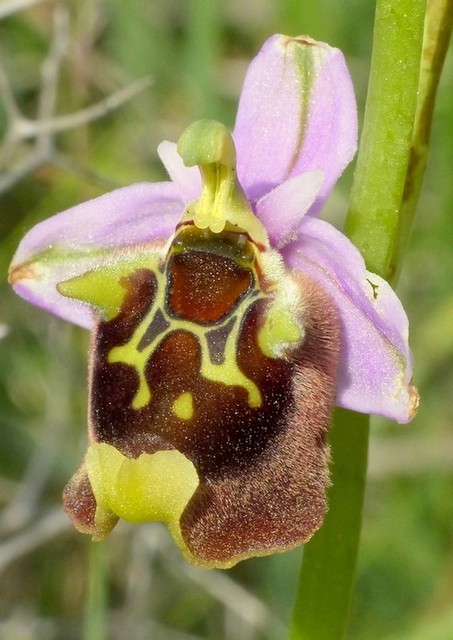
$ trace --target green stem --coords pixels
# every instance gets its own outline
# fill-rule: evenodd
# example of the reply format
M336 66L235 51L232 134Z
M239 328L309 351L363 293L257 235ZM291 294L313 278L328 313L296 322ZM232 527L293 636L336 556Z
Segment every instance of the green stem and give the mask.
M425 4L425 0L378 0L377 4L370 81L363 130L352 191L350 208L346 221L346 233L360 250L369 268L385 278L396 265L391 261L398 241L400 211L404 192L416 108ZM346 632L358 553L366 478L369 417L338 409L330 438L332 457L332 487L329 493L329 512L322 528L305 547L293 621L290 636L291 640L341 640Z
M330 507L323 526L304 549L302 569L290 637L291 640L335 640L343 637L353 588L354 574L358 550L363 498L366 476L369 423L369 416L338 409L335 414L335 423L329 438L333 455L332 474L332 485L328 494Z
M376 12L373 51L365 116L351 196L350 208L344 230L361 252L370 270L386 278L392 275L390 271L398 233L399 215L406 177L416 108L424 18L425 0L378 0Z
M106 542L90 542L89 546L88 571L88 584L85 608L85 614L83 636L83 640L107 640L107 567Z
M390 267L390 273L398 275L401 264L401 258L407 246L423 182L428 156L430 134L436 95L441 73L445 59L453 26L453 0L427 0L427 7L422 52L419 87L414 126L402 204L400 211L398 242L395 246Z
M186 61L188 76L188 91L193 101L193 112L197 114L197 118L215 118L218 114L219 102L216 90L215 73L216 67L219 57L220 27L220 15L221 5L213 0L189 0L187 20Z

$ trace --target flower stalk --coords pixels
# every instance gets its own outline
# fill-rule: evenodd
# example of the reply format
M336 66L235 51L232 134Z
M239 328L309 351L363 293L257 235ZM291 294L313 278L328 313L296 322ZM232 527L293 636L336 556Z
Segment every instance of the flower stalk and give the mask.
M304 547L302 568L290 634L290 640L337 640L344 636L353 588L355 569L359 545L363 499L366 481L369 423L369 416L337 408L334 417L334 423L329 436L332 458L331 477L332 485L328 494L329 509L323 526L309 543Z
M453 0L428 0L426 12L418 96L415 117L415 121L402 203L400 213L398 241L394 248L390 270L397 278L401 264L401 259L408 242L423 182L428 157L430 133L437 90L450 39L453 26Z
M424 176L435 93L451 29L451 1L429 1L426 16L422 67L420 71L425 5L424 0L412 1L378 0L377 4L372 66L364 126L346 225L346 233L359 248L369 268L386 278L395 281L409 233ZM369 424L369 417L343 410L337 410L330 439L332 456L332 487L329 494L330 508L323 527L305 548L299 586L290 635L291 640L340 640L346 633L358 551L366 477ZM448 13L448 4L450 9L449 27L445 27L445 17Z
M398 242L401 206L408 167L411 141L413 132L419 82L425 6L425 0L377 0L376 11L374 41L365 116L351 196L350 207L345 226L345 232L362 253L369 269L387 279L392 278L392 257Z
M89 542L88 566L88 577L87 594L85 604L85 610L83 636L83 640L107 640L107 605L108 561L106 543L100 544L96 544Z

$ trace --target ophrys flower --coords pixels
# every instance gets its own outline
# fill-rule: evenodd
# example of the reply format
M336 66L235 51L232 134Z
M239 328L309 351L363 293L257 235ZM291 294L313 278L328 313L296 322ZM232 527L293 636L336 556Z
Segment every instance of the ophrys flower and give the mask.
M164 520L187 559L203 565L225 567L247 557L287 549L309 539L323 521L328 471L326 436L333 404L408 421L416 408L417 394L412 386L406 315L387 282L367 271L356 248L333 226L315 217L340 174L356 150L356 110L351 82L341 52L309 38L275 36L268 40L248 70L232 137L219 122L201 121L189 126L177 145L162 143L159 151L173 182L133 185L77 206L36 226L22 241L11 267L11 280L18 294L64 318L93 330L90 365L89 445L83 465L65 489L65 505L76 527L100 539L108 533L120 517L130 521Z

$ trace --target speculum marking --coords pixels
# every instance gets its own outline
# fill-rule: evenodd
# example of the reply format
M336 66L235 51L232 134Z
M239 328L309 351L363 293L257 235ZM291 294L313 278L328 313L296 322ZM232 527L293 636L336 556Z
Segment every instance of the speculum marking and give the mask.
M169 327L170 323L165 317L161 309L157 309L157 310L151 322L148 326L139 342L136 349L140 352L144 350L148 345L155 341L158 336L166 331Z
M206 340L209 352L210 359L212 364L222 364L225 360L225 349L227 341L237 319L234 317L229 319L227 323L215 329L210 330L206 334Z
M257 385L242 372L238 365L237 354L237 345L242 321L256 301L266 296L261 290L253 286L257 279L253 268L238 265L234 257L230 258L223 256L216 263L219 273L216 287L225 292L230 278L232 287L225 299L217 301L212 317L208 313L209 305L205 298L209 280L205 272L199 281L204 285L199 289L187 291L187 302L183 301L184 281L184 270L178 270L178 311L188 308L188 316L178 315L170 304L174 298L172 288L174 259L171 248L166 261L166 268L163 272L155 271L156 283L153 301L147 314L138 325L127 343L112 348L107 355L108 363L123 363L135 368L138 375L138 389L132 401L132 407L136 410L142 409L151 402L154 390L149 387L146 371L155 352L170 333L181 331L191 333L199 343L201 356L200 373L205 379L231 386L239 386L247 390L249 407L259 407L262 403L261 393ZM184 260L179 259L179 265L190 265L189 284L196 285L197 279L195 267L203 270L204 264L209 266L208 273L212 273L213 252L194 251L188 249ZM190 401L186 398L180 401L176 400L172 411L188 420L190 412ZM190 253L196 254L192 263ZM197 322L197 308L201 311Z

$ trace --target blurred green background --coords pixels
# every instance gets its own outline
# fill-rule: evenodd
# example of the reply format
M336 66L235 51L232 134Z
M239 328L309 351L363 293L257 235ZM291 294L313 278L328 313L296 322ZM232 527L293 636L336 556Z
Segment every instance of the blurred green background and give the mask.
M374 3L370 0L222 0L78 0L63 2L0 0L0 141L0 274L0 640L97 640L102 623L89 605L90 559L108 599L107 638L245 640L285 638L302 551L244 562L228 572L204 571L184 564L162 525L118 526L108 542L91 551L89 539L73 531L61 509L61 490L80 462L85 448L87 334L34 308L15 296L6 283L6 270L20 238L33 224L63 209L111 189L137 181L166 179L155 150L161 139L176 140L187 124L200 117L214 117L231 126L246 66L266 38L277 31L293 35L307 33L344 50L356 88L362 118L372 42ZM410 317L416 381L421 393L420 413L411 425L399 426L376 419L373 423L362 548L349 640L451 640L453 636L453 259L453 58L450 51L439 91L428 171L412 239L398 289ZM24 139L18 135L16 105L25 119L79 112L143 77L150 77L150 85L121 106L91 122L70 122L63 132ZM325 215L341 226L352 174L349 168L329 200Z

